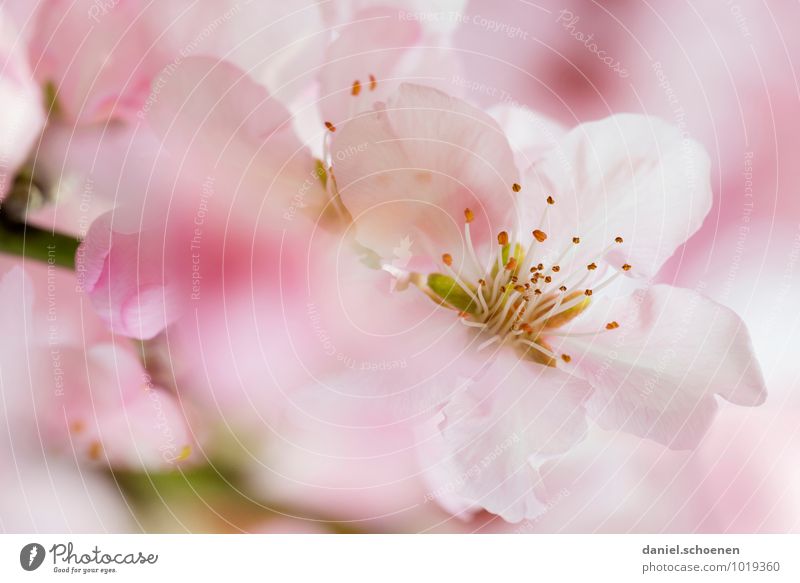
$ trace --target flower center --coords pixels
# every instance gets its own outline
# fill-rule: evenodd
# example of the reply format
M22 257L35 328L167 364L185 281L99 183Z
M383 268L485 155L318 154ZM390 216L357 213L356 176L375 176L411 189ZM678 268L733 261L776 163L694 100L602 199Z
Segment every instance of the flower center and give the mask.
M619 270L605 279L597 263L614 245L624 242L618 235L610 245L595 255L588 264L575 265L574 251L582 244L579 236L574 236L553 262L538 261L546 255L536 248L549 238L541 228L532 231L528 239L514 236L505 231L500 232L488 262L481 262L471 240L470 227L475 215L466 208L464 228L467 256L462 270L454 269L452 256L445 252L441 258L443 273L430 273L426 280L412 280L419 288L444 307L458 311L462 324L474 328L483 338L477 350L496 345L510 345L523 357L550 366L556 366L558 359L568 362L572 359L566 354L557 355L544 338L578 335L557 331L589 307L592 295L610 285L619 275ZM619 324L613 321L606 324L604 330L588 333L593 335L619 328ZM548 197L546 209L556 203L552 197ZM632 268L628 263L620 267L626 272ZM541 223L546 220L546 210Z

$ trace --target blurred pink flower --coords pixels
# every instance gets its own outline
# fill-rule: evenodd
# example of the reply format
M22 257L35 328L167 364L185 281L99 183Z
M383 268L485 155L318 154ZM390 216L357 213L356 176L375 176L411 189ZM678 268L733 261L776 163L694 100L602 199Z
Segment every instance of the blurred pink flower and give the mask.
M118 223L124 222L125 209L120 209L114 226L115 212L111 211L94 221L77 254L81 273L82 286L97 313L115 333L142 340L153 338L180 315L181 304L177 287L177 275L169 267L173 262L164 262L164 256L169 253L164 247L163 230L149 223L144 231L139 231L136 224L126 228Z
M311 2L287 6L276 2L244 3L231 1L205 0L187 7L183 2L168 0L155 4L138 0L103 4L90 0L42 0L30 26L30 61L36 64L35 75L43 83L52 83L57 96L61 115L82 123L100 122L110 119L132 121L143 116L158 96L158 91L184 59L191 56L210 56L223 57L249 70L274 92L287 97L300 89L296 82L297 70L304 71L318 63L327 36L319 9Z
M442 409L440 449L454 496L516 522L539 512L542 504L535 495L536 469L543 459L566 451L582 439L585 429L584 410L604 427L631 432L676 448L693 447L712 422L716 393L739 405L758 405L764 400L764 385L744 327L736 315L691 291L658 286L641 290L618 302L605 303L595 295L615 282L620 275L652 276L681 243L698 229L710 206L709 161L701 148L661 121L640 116L618 116L576 128L533 164L519 185L514 159L502 130L485 114L436 90L404 84L387 103L337 129L331 150L352 153L333 164L339 195L352 216L357 240L385 259L381 268L456 313L471 334L466 341L443 326L438 346L457 342L461 364L472 371L427 380L430 387L445 382L453 393ZM410 233L421 242L427 265L422 272L398 269L387 261L392 246ZM500 231L495 244L488 233Z
M78 320L84 328L73 331L70 310L81 309L80 296L74 295L74 283L54 272L52 268L36 270L32 277L16 266L2 279L2 303L7 331L0 358L6 406L11 415L6 421L14 426L12 433L22 444L40 441L47 451L88 464L106 464L119 468L168 468L191 455L191 439L183 413L173 395L155 385L130 347L114 343L108 336L100 342L91 330L101 328L90 316Z
M224 61L199 57L186 59L160 94L160 100L149 113L150 126L161 140L175 172L153 182L139 204L125 205L95 220L78 254L78 268L84 279L84 288L98 312L115 332L139 339L152 338L180 317L201 277L203 286L214 287L213 274L222 275L224 257L214 246L224 242L228 221L232 218L245 235L236 238L246 245L257 232L311 208L317 216L323 208L321 181L309 152L299 142L289 124L290 114L243 71Z
M0 199L6 195L17 171L28 158L44 124L44 115L41 92L33 78L25 53L24 40L12 21L7 15L4 6L0 11L0 109L4 113L0 118Z

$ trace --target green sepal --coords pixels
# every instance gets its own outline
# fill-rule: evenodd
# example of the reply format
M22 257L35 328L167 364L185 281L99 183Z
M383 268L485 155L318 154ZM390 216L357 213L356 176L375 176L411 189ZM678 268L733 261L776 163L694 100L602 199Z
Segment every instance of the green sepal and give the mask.
M428 275L427 284L434 294L440 298L446 303L463 312L475 314L478 307L472 298L452 277L438 273L433 273Z

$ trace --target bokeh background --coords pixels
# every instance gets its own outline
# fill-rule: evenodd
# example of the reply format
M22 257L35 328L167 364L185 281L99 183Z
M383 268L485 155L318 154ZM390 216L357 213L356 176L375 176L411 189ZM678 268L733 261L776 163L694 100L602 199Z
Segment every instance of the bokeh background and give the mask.
M628 436L593 429L587 441L547 467L548 506L538 518L511 525L489 514L455 517L432 498L415 452L405 447L407 429L372 419L371 430L354 422L360 411L338 414L335 424L316 422L328 404L312 394L296 397L301 406L278 418L230 413L221 389L233 368L245 407L260 412L258 335L249 288L243 291L241 306L230 296L222 334L204 350L226 352L231 333L237 335L236 351L253 351L252 369L221 360L201 369L202 355L187 364L203 371L202 398L174 386L176 410L206 419L224 411L221 421L191 424L192 458L178 469L119 469L84 463L71 447L47 447L39 431L25 442L37 420L15 418L9 397L10 377L4 373L4 419L0 426L0 530L11 532L639 532L796 532L800 527L800 113L800 3L759 0L681 0L660 3L636 0L414 2L395 0L382 5L425 19L426 35L421 42L437 58L436 84L486 109L514 104L568 127L621 112L643 112L672 122L704 145L712 158L713 208L701 230L679 249L657 277L661 281L698 290L738 312L748 325L770 395L764 406L746 409L723 405L715 423L696 451L674 451ZM293 124L312 148L320 120L305 121L309 97L285 78L302 78L325 45L316 31L344 21L370 1L303 3L296 11L220 1L211 11L200 2L2 2L3 19L18 31L4 46L3 88L14 82L14 55L22 50L45 99L54 86L63 111L34 143L35 167L59 191L30 216L30 223L82 236L93 219L123 200L141 198L141 178L177 185L176 176L163 168L155 141L133 115L99 115L109 106L125 109L113 87L145 85L166 65L158 52L199 43L200 52L230 58L278 95L295 104ZM2 255L0 272L22 263L43 298L56 297L61 331L83 347L106 334L101 322L95 322L70 273L33 260ZM148 371L182 366L166 339L143 350L150 356ZM13 149L26 106L0 112L5 152ZM2 339L4 370L21 358L16 337ZM249 278L249 262L237 266L234 253L226 270L228 278ZM302 51L280 53L279 65L265 57L309 35ZM143 33L141 23L149 19L161 23L159 42ZM15 319L17 305L0 306L5 323ZM246 248L256 237L245 228L237 234ZM114 194L96 192L113 184ZM4 170L18 163L4 159Z

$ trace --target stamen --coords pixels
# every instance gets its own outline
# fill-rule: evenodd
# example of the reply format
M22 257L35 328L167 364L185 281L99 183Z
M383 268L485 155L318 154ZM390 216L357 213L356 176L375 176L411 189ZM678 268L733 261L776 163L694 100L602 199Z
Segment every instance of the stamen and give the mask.
M620 272L616 272L604 281L594 287L594 291L597 292L607 287L612 283L620 276Z
M603 331L579 332L562 332L554 330L548 330L546 334L550 336L565 338L592 337L596 336ZM619 325L615 320L605 325L605 329L609 331L619 328Z
M494 335L493 337L486 341L482 343L477 347L477 351L479 352L496 342L502 338L498 335Z
M520 296L520 294L516 292L512 292L507 301L504 303L503 308L495 317L497 319L490 331L493 334L498 332L502 325L505 321L510 309L512 306Z
M483 291L481 291L485 288L486 284L485 279L478 279L479 286L476 294L480 302L483 313L488 313L489 309L484 297Z
M506 324L502 326L498 333L501 335L506 335L511 329L515 329L518 324L522 320L529 305L528 297L522 297L523 302L518 311L515 317L509 318Z
M522 339L517 342L531 347L554 360L556 359L556 355L554 353L538 344L537 343Z
M478 274L483 274L486 270L479 261L473 244L471 238L471 233L470 224L474 219L474 213L467 207L464 212L465 218L465 238L469 255L476 269Z
M547 234L541 229L536 229L531 232L534 238L530 243L524 255L523 270L527 269L528 264L533 260L534 254L533 253L535 242L543 243L547 238ZM547 199L548 204L545 208L540 219L540 225L544 228L547 224L547 218L550 205L554 204L554 199L549 195Z

